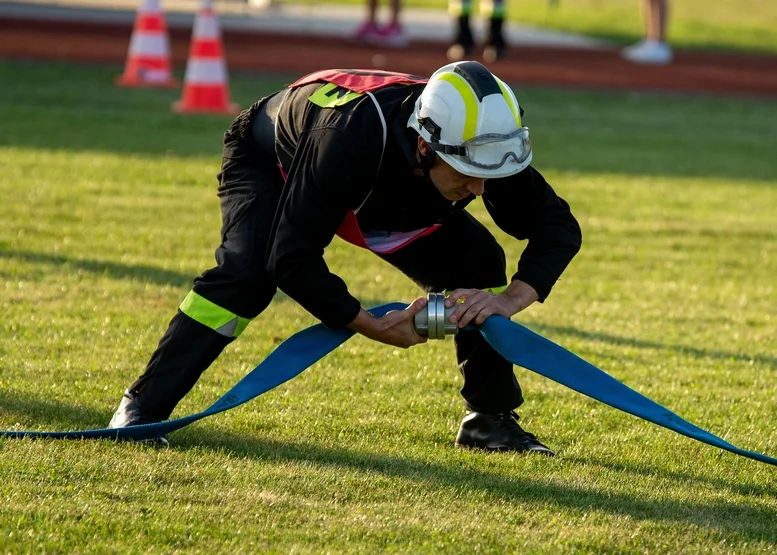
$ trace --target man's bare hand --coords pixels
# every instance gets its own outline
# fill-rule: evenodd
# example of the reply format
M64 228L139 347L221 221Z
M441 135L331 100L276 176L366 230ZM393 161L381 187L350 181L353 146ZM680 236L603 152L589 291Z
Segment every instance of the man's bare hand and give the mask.
M349 324L348 328L369 338L395 347L406 348L417 344L426 342L428 339L416 333L413 322L416 314L426 309L427 301L426 297L419 297L404 310L397 310L386 313L383 317L377 318L373 316L367 311L362 309L358 316Z
M450 318L460 329L472 322L478 325L482 324L488 316L496 314L509 318L534 303L539 297L535 289L524 281L516 280L509 285L505 291L499 294L492 293L478 289L457 289L452 291L445 301L445 306L449 308L459 303Z

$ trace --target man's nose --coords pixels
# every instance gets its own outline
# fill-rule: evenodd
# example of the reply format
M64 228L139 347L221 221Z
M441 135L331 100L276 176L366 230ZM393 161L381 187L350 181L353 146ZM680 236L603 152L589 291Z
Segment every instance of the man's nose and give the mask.
M485 179L473 179L468 182L467 187L468 191L474 195L479 196L483 194L484 190Z

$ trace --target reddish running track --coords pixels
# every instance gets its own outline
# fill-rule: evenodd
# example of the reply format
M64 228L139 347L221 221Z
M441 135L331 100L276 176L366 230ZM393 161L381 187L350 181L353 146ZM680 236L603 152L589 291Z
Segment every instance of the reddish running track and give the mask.
M718 93L777 97L777 56L702 52L678 52L674 62L667 66L642 66L624 62L615 50L584 50L564 48L518 47L511 49L508 58L490 65L494 72L513 84L542 85L625 90ZM224 38L228 67L232 70L268 71L297 75L325 68L381 68L426 76L446 62L443 44L417 41L409 49L397 50L383 49L354 45L343 39L249 32L225 31ZM59 60L123 64L132 30L129 25L0 18L0 57L33 60ZM173 60L177 67L184 67L191 35L189 30L176 28L170 30Z

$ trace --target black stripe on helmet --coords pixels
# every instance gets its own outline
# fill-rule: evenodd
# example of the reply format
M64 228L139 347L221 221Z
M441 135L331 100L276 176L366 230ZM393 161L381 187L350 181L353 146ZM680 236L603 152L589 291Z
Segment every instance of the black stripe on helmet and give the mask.
M496 80L489 70L483 65L475 61L468 61L460 63L455 66L453 71L463 77L469 84L480 101L486 96L493 94L497 94L501 95L501 90Z

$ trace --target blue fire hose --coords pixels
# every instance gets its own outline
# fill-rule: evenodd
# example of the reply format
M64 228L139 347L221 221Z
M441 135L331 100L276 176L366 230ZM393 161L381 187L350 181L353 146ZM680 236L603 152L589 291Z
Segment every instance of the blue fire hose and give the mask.
M588 362L523 326L501 316L490 316L479 328L484 337L501 355L514 364L528 369L578 392L618 409L702 442L758 461L777 466L777 459L755 452L742 449L698 427L657 403L635 391ZM153 439L180 429L198 420L236 407L272 389L296 376L349 339L354 333L348 329L332 330L320 323L296 333L282 343L263 361L215 403L202 412L177 419L158 423L121 428L58 432L16 431L0 431L0 437L17 438L104 439L129 439L134 440ZM389 303L370 309L372 315L381 316L390 311L404 309L407 305L400 303Z

